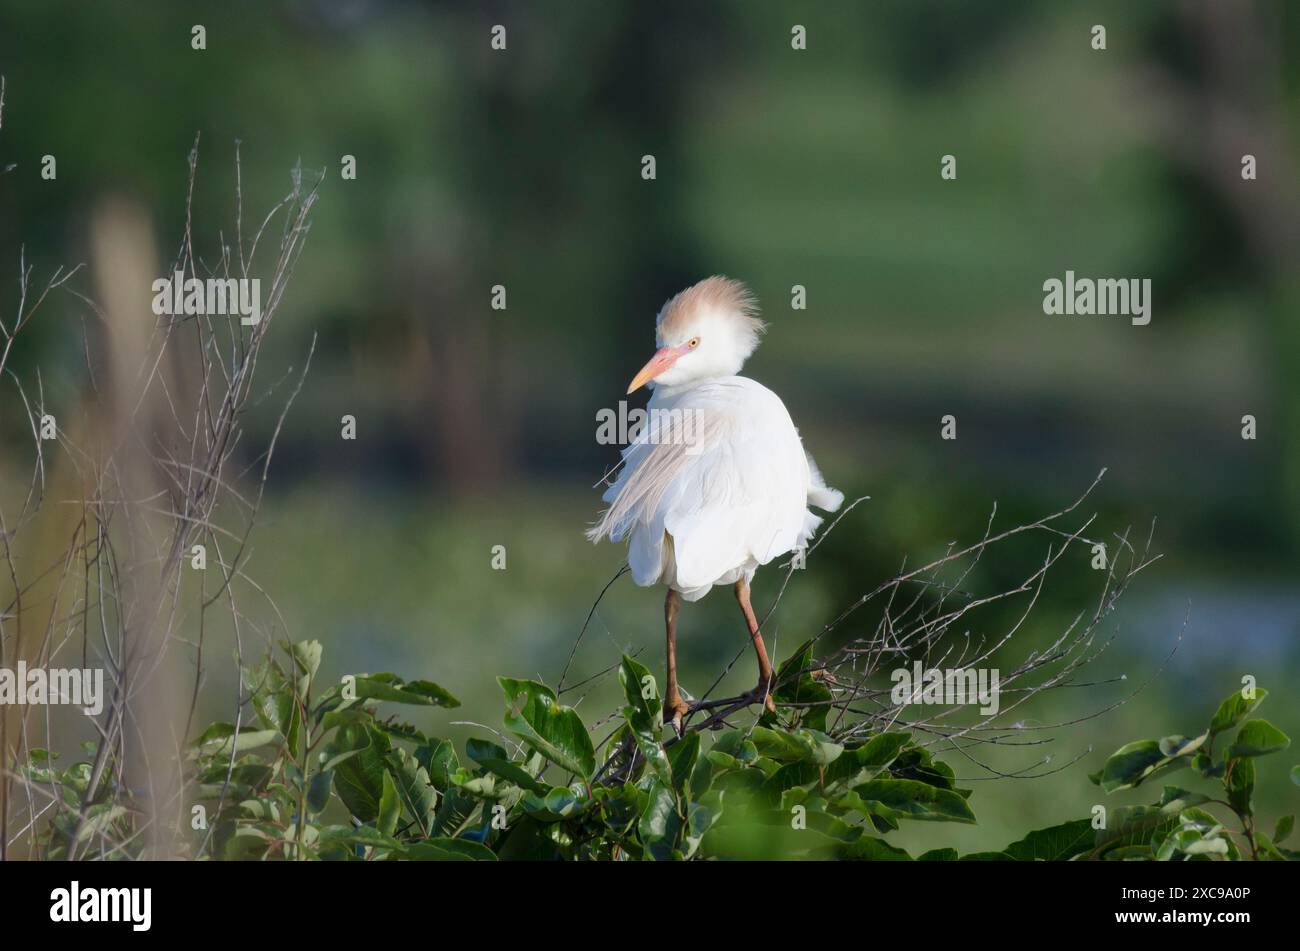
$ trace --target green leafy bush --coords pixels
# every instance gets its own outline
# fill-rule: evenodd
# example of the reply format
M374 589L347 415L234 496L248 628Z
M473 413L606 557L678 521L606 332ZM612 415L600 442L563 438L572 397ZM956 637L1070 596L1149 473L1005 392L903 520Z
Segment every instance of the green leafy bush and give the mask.
M1271 838L1257 828L1254 800L1256 777L1255 758L1288 749L1291 740L1266 720L1249 717L1269 693L1262 688L1244 688L1222 702L1205 731L1193 737L1177 735L1131 743L1116 751L1090 779L1108 793L1133 788L1162 775L1189 769L1211 784L1208 792L1193 791L1166 784L1158 803L1116 810L1117 821L1109 832L1098 834L1096 846L1086 854L1111 859L1297 859L1300 853L1282 847L1294 828L1294 815L1280 819ZM1237 824L1245 855L1228 828L1211 810L1224 809ZM1300 766L1291 770L1292 779L1300 785ZM1215 755L1216 743L1223 750Z
M625 656L618 671L625 699L618 725L603 743L594 744L581 717L541 682L499 678L505 706L503 743L471 738L462 758L452 744L380 711L390 704L455 708L459 701L438 684L386 674L354 675L316 691L322 649L316 641L285 645L285 661L271 658L243 675L255 723L213 723L193 742L189 754L193 856L225 859L317 859L350 860L819 858L909 860L914 857L885 839L905 821L975 823L968 790L956 787L953 770L902 731L838 734L826 724L831 692L812 674L811 644L801 647L778 674L780 716L765 712L751 728L665 734L658 686L646 667ZM1253 809L1254 759L1287 748L1290 740L1264 720L1248 719L1267 693L1225 700L1204 733L1131 743L1117 751L1092 779L1108 792L1134 787L1177 769L1190 769L1222 790L1203 794L1167 785L1157 804L1116 809L1109 823L1086 817L1034 832L998 851L966 854L944 847L916 856L920 860L1218 859L1294 859L1298 854L1283 848L1294 818L1283 818L1270 838L1256 829ZM133 814L128 795L108 788L88 795L89 763L58 772L49 753L34 751L27 778L63 791L66 804L41 835L46 857L67 856L69 842L79 842L78 856L111 858L131 856ZM1241 826L1242 848L1210 809L1225 807Z

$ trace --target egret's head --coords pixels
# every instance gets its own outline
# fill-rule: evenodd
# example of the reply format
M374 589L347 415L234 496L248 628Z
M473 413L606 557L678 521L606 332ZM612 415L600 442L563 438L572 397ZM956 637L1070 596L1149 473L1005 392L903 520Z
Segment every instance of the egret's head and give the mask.
M757 316L757 302L744 283L715 275L680 292L665 303L656 319L656 341L659 349L630 383L628 394L649 382L665 386L677 386L699 380L736 375L757 346L765 325Z

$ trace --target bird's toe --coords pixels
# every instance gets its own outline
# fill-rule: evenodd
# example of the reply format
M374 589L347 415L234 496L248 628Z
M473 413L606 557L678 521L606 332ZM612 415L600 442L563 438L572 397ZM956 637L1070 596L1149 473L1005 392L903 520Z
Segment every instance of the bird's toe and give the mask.
M767 682L761 682L745 696L750 703L762 703L766 710L774 714L777 713L777 708L771 692L770 684Z
M691 710L690 705L679 696L670 698L666 701L664 709L667 721L671 724L679 737L684 733L684 720Z

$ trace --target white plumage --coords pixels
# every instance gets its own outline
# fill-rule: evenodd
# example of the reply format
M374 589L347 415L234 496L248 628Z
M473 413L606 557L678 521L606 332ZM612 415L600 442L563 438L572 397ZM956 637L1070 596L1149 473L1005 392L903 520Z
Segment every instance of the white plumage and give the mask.
M715 585L751 580L758 567L807 544L823 519L808 510L808 502L833 512L843 499L840 493L827 487L806 453L784 403L770 389L742 376L730 376L656 390L647 407L651 419L685 419L665 441L650 423L624 451L621 472L602 497L617 518L607 528L612 541L629 538L628 562L634 581L642 587L662 583L677 590L685 601L697 601ZM670 417L654 415L674 412L682 415Z
M656 319L658 351L632 383L629 393L648 381L654 388L646 424L636 439L624 449L621 470L602 498L610 505L587 536L629 542L628 563L637 585L667 585L668 687L664 703L678 727L689 708L678 695L674 659L676 597L695 602L718 584L734 585L759 657L761 698L770 706L771 669L749 601L749 583L758 567L808 544L822 520L808 505L834 512L842 502L843 494L826 486L779 396L760 384L737 374L757 344L764 325L757 319L755 301L741 283L713 276L668 300Z

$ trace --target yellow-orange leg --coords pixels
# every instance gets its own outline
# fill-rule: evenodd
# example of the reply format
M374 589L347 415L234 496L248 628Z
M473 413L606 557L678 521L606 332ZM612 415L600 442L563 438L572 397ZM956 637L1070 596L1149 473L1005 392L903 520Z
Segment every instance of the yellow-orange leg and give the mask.
M675 651L676 623L680 600L677 592L669 587L665 601L667 686L664 698L664 717L680 734L682 727L682 720L689 711L689 705L683 701L678 688Z
M759 624L753 610L750 599L750 589L747 581L743 579L735 584L734 592L745 618L749 633L754 646L759 668L759 683L751 695L755 699L761 699L769 711L776 712L776 707L770 693L774 674L759 628Z

